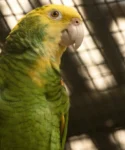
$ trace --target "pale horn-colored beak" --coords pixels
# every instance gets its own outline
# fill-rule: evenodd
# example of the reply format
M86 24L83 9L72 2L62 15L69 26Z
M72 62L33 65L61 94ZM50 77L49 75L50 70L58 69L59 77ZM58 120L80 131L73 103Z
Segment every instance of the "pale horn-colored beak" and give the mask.
M66 28L68 29L65 29L62 33L60 45L67 46L67 47L71 45L73 46L75 50L78 49L81 44L83 40L84 35L83 32L83 25L82 21L79 21L81 20L77 18L73 18L71 24Z

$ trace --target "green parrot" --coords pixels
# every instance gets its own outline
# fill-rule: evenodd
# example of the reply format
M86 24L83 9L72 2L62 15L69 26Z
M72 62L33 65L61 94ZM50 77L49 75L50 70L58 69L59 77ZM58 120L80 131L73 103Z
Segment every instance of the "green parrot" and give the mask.
M0 59L0 150L63 150L65 143L67 131L68 116L69 104L69 99L66 92L65 88L62 83L60 69L60 63L61 57L63 53L69 45L73 45L76 50L81 44L83 39L83 26L81 17L75 9L66 6L50 4L35 9L30 12L23 17L13 29L8 36L5 43L4 49L1 54Z

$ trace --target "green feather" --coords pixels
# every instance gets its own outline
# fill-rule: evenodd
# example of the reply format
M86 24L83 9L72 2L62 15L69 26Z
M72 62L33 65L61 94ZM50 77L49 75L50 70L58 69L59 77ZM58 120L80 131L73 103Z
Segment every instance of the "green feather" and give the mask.
M68 115L69 105L69 99L66 92L65 88L61 84L61 77L60 73L59 64L56 60L54 48L52 48L52 52L50 52L51 48L44 44L44 38L46 38L49 25L41 21L40 14L36 13L32 12L34 13L29 13L25 18L21 20L18 24L11 32L6 41L5 48L0 59L0 150L63 150L65 142L67 130ZM66 118L66 123L64 131L61 137L60 130L60 126L62 113ZM57 41L50 36L50 40L47 42L53 43ZM53 44L54 46L57 44Z

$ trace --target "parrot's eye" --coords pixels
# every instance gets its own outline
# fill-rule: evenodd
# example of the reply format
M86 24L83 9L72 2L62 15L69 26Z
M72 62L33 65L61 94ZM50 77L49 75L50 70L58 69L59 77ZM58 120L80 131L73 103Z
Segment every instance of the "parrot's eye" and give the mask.
M49 17L50 17L55 20L58 20L62 18L62 16L60 12L56 10L54 10L49 13Z
M53 11L51 14L52 17L58 17L59 16L59 12L57 11Z

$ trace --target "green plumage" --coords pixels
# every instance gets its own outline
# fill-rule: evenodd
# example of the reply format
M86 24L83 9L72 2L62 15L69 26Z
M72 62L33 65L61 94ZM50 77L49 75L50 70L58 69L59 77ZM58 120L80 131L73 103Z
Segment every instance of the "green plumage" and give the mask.
M61 85L61 79L59 65L56 55L58 53L57 49L56 39L53 38L53 36L49 36L49 26L52 26L46 20L41 21L40 14L36 12L31 13L24 18L12 31L8 37L5 46L5 48L0 58L0 150L63 150L66 136L67 128L68 114L69 104L69 100L65 90L64 86ZM60 132L61 116L64 115L66 120L65 128L61 136ZM45 44L47 34L49 38L48 41L48 45ZM50 42L53 47L48 46ZM60 55L61 58L62 51Z

